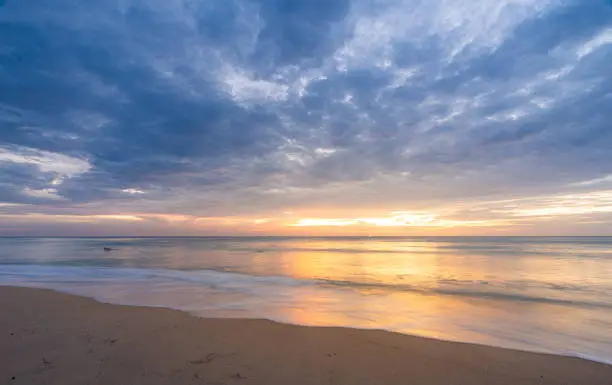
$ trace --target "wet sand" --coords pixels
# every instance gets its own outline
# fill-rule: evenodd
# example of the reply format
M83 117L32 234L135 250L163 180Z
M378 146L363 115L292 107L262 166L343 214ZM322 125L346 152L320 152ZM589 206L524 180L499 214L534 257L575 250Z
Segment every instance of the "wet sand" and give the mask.
M0 384L56 385L85 384L203 384L210 385L235 384L304 385L308 384L361 385L409 384L414 385L513 385L542 384L612 385L612 367L576 358L540 354L468 344L448 342L381 331L295 326L260 320L198 318L176 310L103 304L90 299L45 290L9 287L0 287Z

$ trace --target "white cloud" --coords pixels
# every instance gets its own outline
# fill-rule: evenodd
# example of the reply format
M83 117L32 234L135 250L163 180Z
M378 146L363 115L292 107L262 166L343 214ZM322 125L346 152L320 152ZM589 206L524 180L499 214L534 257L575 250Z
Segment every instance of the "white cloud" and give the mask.
M579 47L576 53L579 59L580 59L592 53L603 46L610 44L612 44L612 28L607 28Z
M418 47L423 45L428 39L434 38L442 45L449 61L470 47L477 50L493 50L502 43L519 23L538 16L543 12L562 3L555 0L489 0L476 2L467 0L379 0L365 7L355 5L349 18L353 25L353 38L334 54L338 69L343 71L356 66L380 66L388 61L393 51L393 45L402 42L409 42Z
M602 190L596 191L545 197L530 198L526 198L519 200L508 206L508 209L500 208L497 212L519 217L546 217L595 214L612 212L612 190Z
M313 151L318 155L324 157L326 157L332 155L337 152L337 150L333 148L317 148Z
M394 78L392 82L388 88L394 89L406 86L410 82L408 81L420 72L417 68L400 68L392 72Z
M588 186L601 184L608 183L612 183L612 174L599 178L589 180L576 183L573 185L580 186Z
M33 189L26 187L23 191L24 194L35 198L55 200L60 200L65 199L58 195L57 194L57 190L52 188L40 189Z
M226 65L219 75L219 79L222 89L230 95L235 102L244 103L262 103L287 100L289 93L289 86L262 79L257 79L253 74L241 69Z
M486 117L486 119L498 122L511 121L515 121L520 119L530 114L526 111L521 108L516 108L509 110L503 111L490 116Z
M307 90L311 83L326 80L327 78L320 69L314 70L310 69L305 71L302 73L295 76L295 80L291 83L291 92L301 98L308 94Z
M386 227L435 227L439 228L460 227L483 227L492 226L499 223L495 221L479 220L463 220L441 219L434 215L426 214L417 214L402 212L394 212L390 215L381 217L336 218L313 218L299 219L290 226L297 227L344 227L363 226Z
M124 193L132 195L139 195L146 194L146 192L142 190L138 189L131 188L128 188L120 190Z
M0 208L13 207L23 206L21 204L13 203L0 202Z
M58 174L58 178L53 181L61 181L63 177L70 178L89 171L92 167L88 161L81 159L57 153L49 152L26 147L18 147L4 148L0 147L0 162L6 162L35 165L41 172Z

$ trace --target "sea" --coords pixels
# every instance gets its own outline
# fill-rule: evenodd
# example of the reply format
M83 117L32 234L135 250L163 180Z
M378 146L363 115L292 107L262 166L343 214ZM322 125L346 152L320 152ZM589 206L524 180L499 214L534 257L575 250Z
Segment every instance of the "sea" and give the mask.
M202 317L263 318L290 324L378 329L433 338L573 356L612 364L612 237L335 237L331 238L257 237L17 238L0 238L0 285L46 288L93 298L108 303L174 308Z

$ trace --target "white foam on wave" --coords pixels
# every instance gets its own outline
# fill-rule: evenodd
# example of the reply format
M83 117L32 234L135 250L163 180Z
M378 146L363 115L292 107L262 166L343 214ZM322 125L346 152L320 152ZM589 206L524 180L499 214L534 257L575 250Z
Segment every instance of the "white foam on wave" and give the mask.
M0 281L7 281L17 283L24 280L37 282L72 283L96 283L119 281L131 282L186 283L197 285L207 285L217 289L233 292L248 292L256 288L263 289L280 286L285 288L296 287L315 286L332 290L386 290L398 292L414 292L420 294L458 296L503 301L521 301L572 306L582 306L612 308L610 301L599 302L588 299L592 297L604 298L607 296L593 293L586 297L582 292L580 297L568 296L569 286L555 287L544 284L543 288L548 290L547 296L536 292L527 292L503 282L496 284L487 281L457 280L437 280L438 285L416 285L405 283L395 283L342 280L321 278L302 278L274 275L255 275L219 269L180 270L157 268L103 267L89 266L27 265L0 265Z
M612 365L612 359L608 359L597 356L590 355L581 353L569 353L565 354L562 354L567 356L574 357L586 360L609 365Z
M7 282L33 281L38 282L55 282L59 283L82 282L94 283L111 282L118 280L128 282L152 281L156 280L162 282L185 282L203 285L212 285L229 289L251 288L253 284L261 284L279 286L298 286L313 285L317 282L310 280L301 280L289 277L279 276L256 276L232 272L213 270L192 270L188 271L165 269L121 268L58 266L32 265L2 265L0 272L0 280Z

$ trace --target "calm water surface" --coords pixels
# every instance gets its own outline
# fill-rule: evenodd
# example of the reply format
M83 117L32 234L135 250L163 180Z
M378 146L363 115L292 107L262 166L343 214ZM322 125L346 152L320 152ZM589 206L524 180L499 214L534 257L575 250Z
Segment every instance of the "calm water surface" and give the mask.
M92 297L107 302L176 308L201 316L263 318L304 325L329 325L384 329L424 336L530 350L576 355L612 363L612 237L500 237L496 238L0 238L0 284L49 288ZM105 253L103 247L111 247L114 251Z

